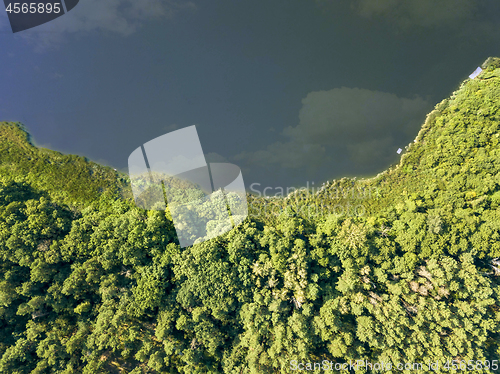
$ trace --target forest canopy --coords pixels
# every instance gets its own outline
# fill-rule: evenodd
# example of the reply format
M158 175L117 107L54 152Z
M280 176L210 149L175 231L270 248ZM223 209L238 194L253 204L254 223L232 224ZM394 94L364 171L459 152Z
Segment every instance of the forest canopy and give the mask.
M371 179L345 179L329 181L314 195L302 190L282 198L268 199L248 195L250 216L232 231L211 240L181 249L168 211L146 211L134 205L127 176L82 158L35 147L22 124L2 123L0 129L0 373L86 373L291 373L291 362L343 362L441 363L437 372L448 372L444 365L452 360L482 362L474 372L488 372L484 364L500 358L500 59L489 58L477 78L467 80L429 114L414 142L407 147L398 165ZM370 372L368 368L356 367L356 373Z

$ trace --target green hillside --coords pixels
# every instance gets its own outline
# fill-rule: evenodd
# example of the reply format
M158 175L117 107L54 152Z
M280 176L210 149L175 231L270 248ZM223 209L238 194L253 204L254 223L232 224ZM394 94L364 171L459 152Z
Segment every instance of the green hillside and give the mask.
M467 79L451 97L439 103L427 118L414 142L407 147L398 165L371 179L345 179L330 181L318 192L299 191L282 198L264 199L249 195L250 216L236 229L216 238L181 250L168 212L146 211L134 206L124 177L77 156L67 156L34 147L20 125L2 124L0 130L0 373L259 373L284 373L306 371L378 372L382 362L386 373L473 371L479 373L500 372L500 59L490 58L483 65L484 71L474 80Z
M2 122L0 126L0 178L5 181L10 180L25 181L40 189L49 192L56 199L68 204L82 207L97 199L101 193L118 194L129 198L131 193L126 182L126 176L121 175L112 169L92 162L83 157L72 155L64 155L58 152L47 149L34 147L29 134L22 124L16 123Z

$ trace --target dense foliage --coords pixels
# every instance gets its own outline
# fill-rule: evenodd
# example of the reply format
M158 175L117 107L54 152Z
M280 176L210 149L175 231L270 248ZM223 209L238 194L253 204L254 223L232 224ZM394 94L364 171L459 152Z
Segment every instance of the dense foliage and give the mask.
M500 351L500 95L500 64L494 58L484 65L485 70L476 80L467 80L453 96L436 106L398 166L369 180L334 180L314 194L301 191L282 198L266 199L249 196L250 216L237 228L222 236L181 250L168 211L145 211L112 189L87 201L81 197L101 183L118 186L110 177L71 191L72 185L55 189L33 179L12 176L30 163L19 149L30 143L12 143L9 153L16 156L0 163L3 180L0 187L0 373L268 373L291 372L291 361L342 363L362 359L370 362L417 363L441 362L440 372L450 372L442 367L449 360L500 360ZM49 168L46 176L41 169L37 176L49 181L59 169ZM77 162L75 173L86 168ZM61 199L61 191L67 191L67 200ZM7 172L7 164L15 165Z

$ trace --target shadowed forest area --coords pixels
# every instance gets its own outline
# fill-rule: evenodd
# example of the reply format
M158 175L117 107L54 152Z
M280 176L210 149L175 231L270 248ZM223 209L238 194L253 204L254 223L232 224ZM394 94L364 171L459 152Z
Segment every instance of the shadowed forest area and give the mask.
M450 372L445 362L474 360L474 372L489 372L483 364L500 358L500 59L489 58L477 78L467 80L429 114L414 142L406 148L398 165L370 179L345 179L329 181L316 193L300 191L281 198L265 199L248 194L249 217L230 233L181 250L168 211L147 211L134 206L127 176L86 159L35 147L22 124L2 123L0 129L0 373L18 374L37 373L190 373L291 373L290 361L343 363L352 360L400 363L442 363L437 372ZM356 372L370 372L359 367Z

